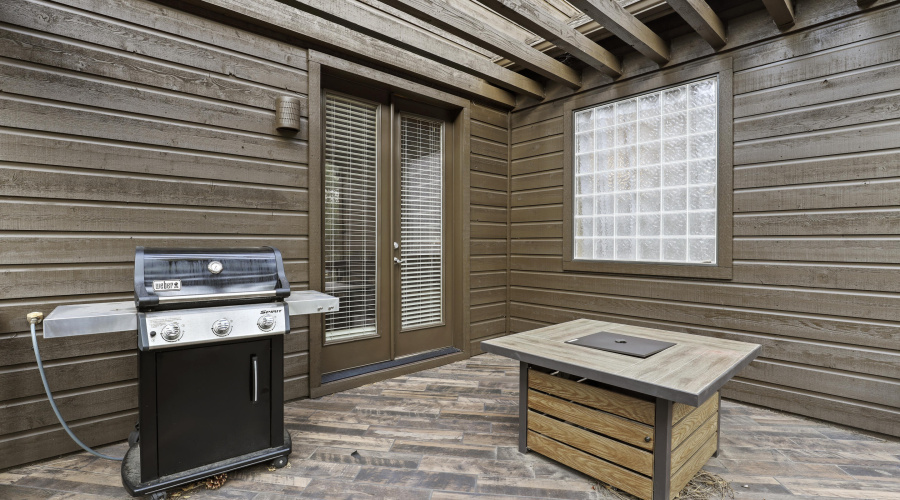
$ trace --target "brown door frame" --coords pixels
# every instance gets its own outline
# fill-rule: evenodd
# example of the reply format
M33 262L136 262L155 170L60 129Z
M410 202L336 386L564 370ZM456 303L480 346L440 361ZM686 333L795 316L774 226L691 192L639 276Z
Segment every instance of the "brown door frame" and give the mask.
M448 317L453 316L452 345L462 352L387 369L322 385L321 380L322 370L321 361L324 327L324 319L322 314L309 316L309 396L317 397L365 384L440 365L468 357L470 312L469 279L469 197L470 101L387 73L310 49L308 71L309 93L309 288L323 291L323 269L322 198L323 194L322 163L323 139L322 128L323 74L387 90L395 95L448 110L452 117L447 127L448 140L453 152L452 163L445 165L452 179L446 194L446 206L451 232L448 236L454 261L453 275L448 278Z

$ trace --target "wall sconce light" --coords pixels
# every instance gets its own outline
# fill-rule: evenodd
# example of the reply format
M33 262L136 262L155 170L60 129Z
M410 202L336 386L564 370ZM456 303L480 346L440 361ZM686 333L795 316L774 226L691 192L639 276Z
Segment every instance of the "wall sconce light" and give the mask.
M301 124L301 100L293 96L280 96L276 98L275 116L276 118L276 128L279 132L296 133L300 130Z

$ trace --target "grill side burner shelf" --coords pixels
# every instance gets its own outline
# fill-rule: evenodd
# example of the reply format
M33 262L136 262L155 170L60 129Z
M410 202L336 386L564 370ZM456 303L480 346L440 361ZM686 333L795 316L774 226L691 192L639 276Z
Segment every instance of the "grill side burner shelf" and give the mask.
M122 465L122 484L132 496L147 495L163 499L167 489L251 465L268 462L277 467L284 467L293 448L283 423L283 367L284 335L290 331L290 315L323 313L337 310L338 299L315 291L290 292L279 251L270 247L243 249L154 249L137 247L135 261L135 302L58 307L43 323L46 338L136 330L138 335L139 389L139 430L129 437L129 448Z

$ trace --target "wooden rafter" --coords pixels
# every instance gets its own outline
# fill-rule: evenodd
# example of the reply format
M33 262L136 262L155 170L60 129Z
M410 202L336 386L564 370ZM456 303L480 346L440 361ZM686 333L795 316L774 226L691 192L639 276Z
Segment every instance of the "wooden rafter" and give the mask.
M775 23L780 28L786 28L792 26L794 23L794 12L791 0L762 0L765 6Z
M539 99L543 98L543 87L539 82L520 74L496 65L483 56L460 48L433 35L410 26L383 12L353 1L327 2L311 0L290 0L287 4L325 18L353 29L424 56L437 59L457 69L473 73L499 86Z
M382 0L385 4L415 16L470 42L492 50L545 77L576 89L581 87L581 75L574 69L540 52L500 31L483 21L458 10L442 0Z
M669 59L669 48L667 43L634 16L621 7L615 0L569 0L574 6L599 23L615 35L655 62L661 65L666 64Z
M480 0L481 3L503 15L509 19L549 41L585 63L610 76L615 77L622 75L621 63L616 56L589 39L567 24L549 13L541 6L530 0Z
M596 21L566 3L561 5L568 8L559 17L577 31L597 43L614 35ZM646 24L646 23L674 12L665 0L627 0L621 4L629 14L630 13ZM553 55L561 50L551 42L541 39L535 43L529 44L537 50ZM559 4L551 0L531 0L545 5L545 10L559 10ZM501 66L509 67L515 63L505 58L495 58L494 61Z
M701 37L715 49L723 47L727 42L725 34L725 27L723 23L704 0L668 0L668 4L690 25L699 33Z
M329 48L408 73L431 82L450 86L471 95L477 95L501 105L513 107L516 103L515 95L492 85L483 79L457 70L439 62L419 55L325 19L275 0L189 0L190 3L284 33L310 41L320 46Z

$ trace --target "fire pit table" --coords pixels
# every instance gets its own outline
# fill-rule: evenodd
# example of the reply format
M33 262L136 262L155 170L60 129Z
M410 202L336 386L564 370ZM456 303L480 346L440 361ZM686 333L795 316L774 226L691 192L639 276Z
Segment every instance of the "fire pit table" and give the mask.
M760 345L735 341L591 320L581 319L483 342L481 350L520 360L520 416L519 449L524 453L530 449L645 500L668 500L676 495L718 450L719 428L719 389L758 355Z

